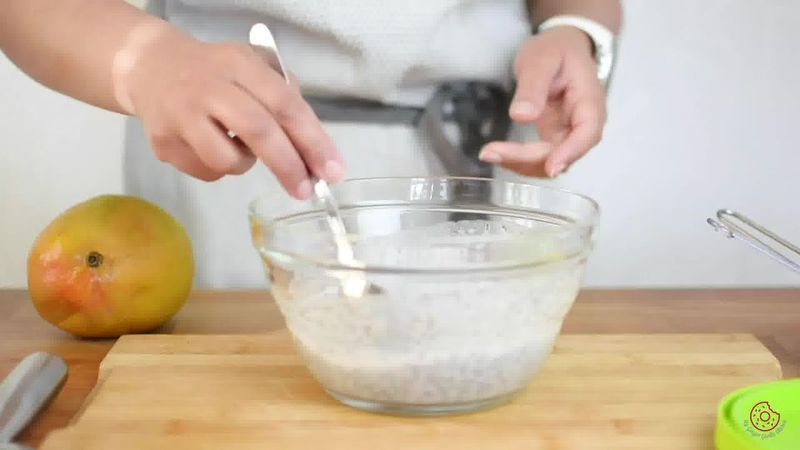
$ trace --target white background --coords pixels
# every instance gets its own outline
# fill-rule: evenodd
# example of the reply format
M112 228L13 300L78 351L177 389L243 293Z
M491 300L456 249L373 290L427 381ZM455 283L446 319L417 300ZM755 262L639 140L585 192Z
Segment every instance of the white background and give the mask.
M800 277L739 244L714 233L703 221L719 207L737 208L796 242L800 242L800 124L800 2L788 0L645 1L626 1L626 27L610 102L611 117L603 143L561 180L564 186L596 197L604 211L596 252L592 258L587 279L589 286L747 286L800 285ZM75 203L95 195L121 191L122 117L75 102L45 89L29 80L4 58L0 60L0 286L25 286L25 258L36 235L55 215Z

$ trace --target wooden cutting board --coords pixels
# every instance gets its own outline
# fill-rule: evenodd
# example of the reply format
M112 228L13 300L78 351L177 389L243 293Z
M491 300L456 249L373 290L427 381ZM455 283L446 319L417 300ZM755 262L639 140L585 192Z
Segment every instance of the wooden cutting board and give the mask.
M669 450L712 449L717 402L726 394L745 385L781 378L779 363L756 338L746 335L562 335L552 355L525 392L509 404L489 411L457 416L426 418L393 417L357 411L330 399L304 367L285 331L266 335L239 336L132 335L121 338L102 362L98 383L71 427L51 433L42 448L46 450L234 449L504 449L628 449Z

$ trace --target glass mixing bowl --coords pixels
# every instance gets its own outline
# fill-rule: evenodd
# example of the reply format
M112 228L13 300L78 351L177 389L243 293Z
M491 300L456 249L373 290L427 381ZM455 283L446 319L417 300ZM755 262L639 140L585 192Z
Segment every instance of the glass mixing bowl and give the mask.
M336 260L336 249L322 210L309 202L278 202L266 196L250 204L251 237L264 262L273 294L297 346L312 374L333 397L348 405L372 411L402 414L443 414L477 410L504 403L525 387L550 353L565 316L578 293L600 208L588 197L548 187L488 179L443 177L439 178L385 178L349 180L332 187L357 258L363 267L344 266ZM342 293L342 279L363 276L374 288L354 299Z

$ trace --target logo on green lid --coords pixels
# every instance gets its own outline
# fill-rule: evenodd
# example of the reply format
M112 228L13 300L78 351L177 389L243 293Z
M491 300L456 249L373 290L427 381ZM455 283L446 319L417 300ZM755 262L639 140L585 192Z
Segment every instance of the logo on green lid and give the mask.
M771 407L768 401L760 401L751 408L749 415L749 420L745 420L743 424L749 433L753 436L758 436L762 438L769 438L777 436L781 432L785 426L785 421L781 424L781 414Z

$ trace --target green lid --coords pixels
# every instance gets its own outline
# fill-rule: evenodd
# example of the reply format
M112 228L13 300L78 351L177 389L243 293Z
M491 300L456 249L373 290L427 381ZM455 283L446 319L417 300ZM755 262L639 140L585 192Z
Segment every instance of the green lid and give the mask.
M731 393L721 401L718 412L715 440L717 450L800 450L800 379L793 379L751 386Z

